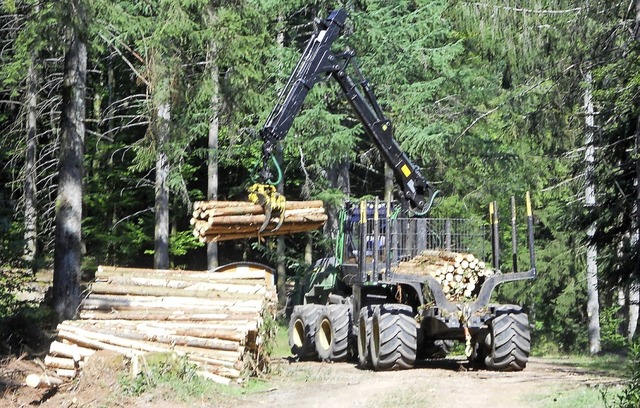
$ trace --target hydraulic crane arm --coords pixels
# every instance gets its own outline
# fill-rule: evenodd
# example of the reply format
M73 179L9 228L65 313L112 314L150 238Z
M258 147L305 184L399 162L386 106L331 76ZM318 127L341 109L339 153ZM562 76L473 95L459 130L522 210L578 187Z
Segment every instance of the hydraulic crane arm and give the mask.
M270 164L276 144L286 136L308 93L315 84L330 77L334 78L340 86L346 99L363 125L366 133L372 140L382 155L385 161L393 170L397 183L402 191L403 197L409 204L411 211L417 214L425 214L429 209L436 194L435 190L401 149L393 136L393 128L390 120L385 117L368 82L364 77L355 61L355 54L351 49L337 55L331 51L332 44L339 37L347 16L345 10L334 10L324 21L317 21L317 28L308 43L286 86L280 94L279 101L267 119L264 127L260 132L263 142L263 167L260 175L264 182L270 182L272 178ZM357 84L347 73L347 66L353 66L357 76Z

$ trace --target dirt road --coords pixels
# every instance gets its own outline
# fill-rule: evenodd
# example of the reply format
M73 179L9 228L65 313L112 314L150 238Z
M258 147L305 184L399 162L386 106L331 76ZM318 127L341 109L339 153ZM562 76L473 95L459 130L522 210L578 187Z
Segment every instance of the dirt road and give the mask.
M562 393L579 393L583 391L589 393L592 399L595 394L594 387L617 384L618 380L599 373L590 372L557 362L532 358L525 371L512 373L465 370L464 360L450 359L434 362L424 362L414 370L387 372L377 372L358 370L353 364L343 363L337 364L310 362L280 363L280 374L269 391L231 402L229 407L262 407L296 408L365 407L372 408L431 407L498 408L562 407ZM595 405L581 405L585 407L601 406L596 401Z
M347 408L356 407L379 408L409 408L413 407L454 408L598 408L604 406L598 388L614 387L620 380L597 372L589 372L559 360L532 358L524 371L512 373L466 370L466 360L456 358L418 363L416 368L404 371L376 372L358 369L353 363L292 362L282 359L274 362L274 373L269 376L259 390L249 388L244 392L214 392L199 401L184 402L174 393L161 388L137 397L126 397L117 391L118 377L122 375L121 359L110 359L108 353L104 359L98 359L84 368L82 377L78 383L70 383L52 394L45 389L32 389L28 387L6 388L0 401L0 407L22 407L29 406L79 408L117 407L140 408L253 408L266 407L289 408Z

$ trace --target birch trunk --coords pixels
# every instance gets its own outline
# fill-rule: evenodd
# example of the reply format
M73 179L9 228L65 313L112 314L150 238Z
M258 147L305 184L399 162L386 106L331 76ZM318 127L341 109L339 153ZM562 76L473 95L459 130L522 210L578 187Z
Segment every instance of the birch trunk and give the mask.
M640 118L638 118L635 135L634 148L634 152L636 159L635 167L636 173L635 181L636 193L636 197L634 205L634 209L635 216L633 219L633 226L630 247L637 250L640 239L640 148ZM629 342L632 342L635 337L640 311L640 283L636 281L631 283L629 290L629 317L627 335ZM640 0L635 4L637 5L636 26L640 26ZM636 276L638 276L638 271L636 270Z
M284 308L286 299L286 265L285 252L286 248L285 243L284 236L278 236L276 239L276 288L278 299L278 309L282 310ZM283 151L282 146L279 142L275 150L275 157L280 168L283 168ZM279 31L277 35L277 42L280 48L284 48L284 31ZM277 192L280 194L284 194L284 185L281 179L276 188ZM279 21L283 19L282 13L278 17Z
M56 207L56 222L53 290L53 301L55 310L63 320L74 317L80 301L81 245L82 198L83 158L86 108L85 104L86 90L87 50L83 36L78 27L71 27L71 40L65 55L61 123L62 136L59 163L59 180ZM84 16L80 1L71 1L71 6L82 22Z
M210 103L211 107L208 137L208 179L207 200L217 200L218 195L219 173L218 163L219 133L220 98L219 73L216 57L217 57L217 43L212 41L208 58L211 81L211 99ZM212 270L218 267L218 243L211 242L207 244L207 269ZM214 12L211 8L209 16L211 21L215 20Z
M26 137L25 177L24 184L24 202L25 207L24 212L25 224L24 239L25 243L23 257L31 269L36 256L37 223L36 196L37 192L36 187L36 168L37 146L37 102L38 74L36 70L36 62L33 56L28 69L27 82L27 94L26 98L27 114Z
M169 139L170 113L170 103L164 102L159 105L157 113L157 132L156 136L157 144L156 169L155 190L155 226L154 259L154 267L157 269L169 269L169 191L168 187L169 165L168 156L166 150Z
M627 334L627 338L629 342L633 342L637 329L640 307L640 286L637 282L630 285L629 294L629 317Z
M587 305L588 327L589 349L591 354L595 354L599 353L601 349L599 315L598 280L597 257L597 248L589 242L587 249L586 260L587 290ZM585 145L586 149L585 158L586 175L585 192L585 206L592 209L596 205L595 188L593 177L595 157L595 148L593 143L594 131L594 107L592 98L591 83L592 81L591 72L586 72L585 79L587 86L584 96L585 112ZM595 225L593 225L587 230L588 240L591 241L595 233Z

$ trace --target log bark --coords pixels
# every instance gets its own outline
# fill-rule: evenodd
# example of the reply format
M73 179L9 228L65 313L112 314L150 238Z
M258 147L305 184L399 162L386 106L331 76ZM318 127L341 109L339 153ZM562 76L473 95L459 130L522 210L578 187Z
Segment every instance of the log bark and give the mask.
M69 357L76 361L79 361L94 354L95 353L95 349L78 346L77 344L66 344L59 341L55 341L51 343L49 353L55 356Z
M280 218L276 217L272 218L267 228L268 233L260 233L259 230L266 220L263 207L252 203L242 202L213 202L197 202L194 206L193 216L190 222L194 227L193 234L203 242L215 242L236 239L244 239L264 236L292 234L300 232L305 232L319 228L326 222L327 218L321 201L305 202L286 202L286 209ZM282 225L277 231L273 231L280 221Z
M120 295L164 297L189 298L219 299L230 298L228 299L250 300L259 300L271 295L266 289L259 291L245 292L237 291L233 292L231 287L227 286L225 288L230 290L216 290L216 286L208 286L202 283L201 288L191 289L187 289L153 286L131 285L116 285L107 283L97 282L89 285L89 290L94 294Z
M195 322L183 323L171 323L145 322L121 320L87 320L83 321L67 321L66 325L104 333L115 331L119 333L136 332L147 334L150 336L163 335L171 335L183 337L196 337L208 339L214 339L225 340L235 342L241 345L245 342L250 331L257 330L256 324L243 324L239 325L236 323L232 325L208 325Z
M264 284L250 284L238 282L225 282L221 283L211 282L203 282L199 280L163 279L147 277L125 276L126 277L117 276L113 277L96 278L96 283L107 284L110 286L129 287L134 286L164 288L204 291L211 291L232 293L249 294L265 296L269 291Z
M54 368L71 369L76 370L79 366L79 361L72 358L58 357L48 355L45 357L44 362L45 366Z
M259 313L262 308L263 302L258 300L231 301L215 300L204 298L170 297L136 296L98 295L92 295L92 297L83 300L81 305L84 310L137 310L142 308L147 309L178 309L182 310L186 307L192 310L211 311L235 313L235 312L246 313L250 312Z
M51 388L60 385L64 382L62 379L44 374L38 375L40 374L29 374L25 379L25 384L32 388Z
M244 267L235 270L215 273L199 271L179 270L164 270L137 268L133 268L110 266L99 266L95 277L123 276L127 275L140 276L163 277L168 277L185 279L204 280L208 281L215 280L235 280L239 279L243 280L252 279L263 281L268 280L271 274L263 269L251 269Z
M205 321L228 322L231 324L237 323L239 325L251 322L256 322L259 316L258 312L238 313L230 313L222 312L218 310L217 313L208 313L204 312L200 313L182 310L176 311L154 310L141 311L137 310L129 311L123 311L111 310L108 312L104 312L97 310L81 310L79 317L83 319L108 320L123 319L137 321L142 320L147 321L151 320L162 321L184 321L201 322Z
M257 207L256 213L261 213L264 211L261 206L249 202L239 201L215 201L198 201L194 202L194 210L203 210L227 208L240 207L252 208L253 209ZM285 206L285 211L297 209L314 208L321 208L325 204L320 200L312 200L310 201L286 201Z
M262 360L259 330L265 313L274 314L275 296L272 273L244 265L219 273L192 271L143 270L130 268L100 267L98 281L90 285L89 296L83 300L79 313L80 320L65 321L58 326L58 340L52 343L46 361L52 369L63 370L61 375L73 377L81 367L83 358L99 350L115 351L133 359L147 352L168 352L183 355L216 378L237 379L244 368L245 357Z
M88 330L73 326L66 325L58 325L59 337L65 338L70 334L76 334L90 332L99 335L108 336L111 338L125 339L171 345L175 345L236 352L244 352L244 347L240 345L240 341L211 338L203 338L191 336L167 334L156 332L145 332L133 330L110 328L105 327ZM69 367L60 367L64 369Z

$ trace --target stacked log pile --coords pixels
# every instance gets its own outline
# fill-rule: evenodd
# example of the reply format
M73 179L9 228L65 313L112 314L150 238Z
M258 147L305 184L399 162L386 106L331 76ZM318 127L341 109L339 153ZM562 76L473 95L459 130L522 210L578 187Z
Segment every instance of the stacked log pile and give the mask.
M202 242L216 242L228 240L250 238L262 236L282 235L310 231L320 228L327 220L322 201L287 201L281 227L274 231L281 220L275 213L263 233L258 233L266 218L263 206L249 202L229 201L195 201L191 224L194 228L194 235Z
M487 268L484 262L476 258L473 254L431 250L427 250L408 261L399 263L396 273L416 275L431 275L440 283L447 299L454 302L470 300L476 297L485 279L495 273L491 268Z
M96 274L96 279L89 287L89 295L82 301L78 320L65 321L57 326L58 335L45 359L45 365L62 377L76 377L86 360L99 349L119 352L136 361L144 354L150 352L168 352L187 357L189 361L197 365L201 375L221 383L239 380L253 368L261 366L266 357L262 348L266 334L260 329L264 319L275 317L276 295L271 272L252 264L245 264L220 272L136 269L100 266Z

